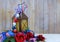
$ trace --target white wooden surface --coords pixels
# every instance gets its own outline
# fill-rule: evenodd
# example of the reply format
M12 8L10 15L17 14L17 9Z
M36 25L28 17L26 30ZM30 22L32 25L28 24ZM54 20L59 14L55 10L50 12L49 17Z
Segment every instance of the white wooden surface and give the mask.
M46 38L45 42L60 42L60 34L44 34L45 39Z

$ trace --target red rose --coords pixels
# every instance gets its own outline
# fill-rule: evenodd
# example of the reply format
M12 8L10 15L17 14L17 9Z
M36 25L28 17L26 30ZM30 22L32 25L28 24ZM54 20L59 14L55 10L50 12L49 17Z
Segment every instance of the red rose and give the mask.
M21 33L17 33L15 36L16 42L24 42L26 40L25 35L26 34L19 32Z
M30 32L27 32L26 36L28 37L25 39L29 40L29 39L34 37L34 34Z
M38 35L37 38L38 41L44 41L45 39L46 38L41 35Z

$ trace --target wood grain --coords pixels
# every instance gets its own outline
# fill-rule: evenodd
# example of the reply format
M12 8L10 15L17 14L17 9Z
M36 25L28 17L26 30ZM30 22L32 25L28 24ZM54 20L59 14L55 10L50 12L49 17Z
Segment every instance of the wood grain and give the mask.
M28 23L30 29L34 31L36 33L60 33L60 0L4 0L0 0L0 32L5 31L3 30L8 30L12 28L12 18L15 13L15 8L16 8L18 4L23 3L21 2L25 1L28 6L28 7L25 11L26 15L29 17L28 21L29 25Z

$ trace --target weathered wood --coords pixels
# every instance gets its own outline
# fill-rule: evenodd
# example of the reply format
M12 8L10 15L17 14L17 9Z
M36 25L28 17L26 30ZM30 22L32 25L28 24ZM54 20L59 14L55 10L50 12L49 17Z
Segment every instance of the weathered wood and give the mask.
M24 0L28 6L28 7L25 12L29 19L28 18L28 23L30 24L28 24L30 29L34 31L36 33L60 33L60 0ZM21 0L0 0L0 32L2 32L2 31L11 29L12 25L12 18L15 13L15 9L17 6L19 4L23 1Z

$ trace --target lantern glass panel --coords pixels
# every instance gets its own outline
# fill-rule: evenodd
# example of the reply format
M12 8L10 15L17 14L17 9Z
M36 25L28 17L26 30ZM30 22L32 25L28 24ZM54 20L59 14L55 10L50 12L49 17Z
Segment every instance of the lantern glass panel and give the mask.
M23 19L21 22L21 28L23 31L27 30L28 24L27 20Z

